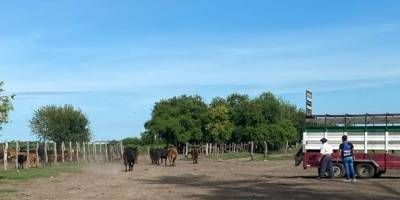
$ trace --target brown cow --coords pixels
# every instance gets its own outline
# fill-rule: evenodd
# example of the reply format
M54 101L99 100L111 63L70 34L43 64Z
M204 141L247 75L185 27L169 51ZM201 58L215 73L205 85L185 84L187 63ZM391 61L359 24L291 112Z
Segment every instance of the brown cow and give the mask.
M198 163L198 159L199 151L198 146L197 148L196 146L192 148L191 151L191 155L193 162L193 164L197 164Z
M175 160L177 159L178 153L176 148L174 147L170 148L169 147L168 154L168 161L169 159L170 166L175 166Z

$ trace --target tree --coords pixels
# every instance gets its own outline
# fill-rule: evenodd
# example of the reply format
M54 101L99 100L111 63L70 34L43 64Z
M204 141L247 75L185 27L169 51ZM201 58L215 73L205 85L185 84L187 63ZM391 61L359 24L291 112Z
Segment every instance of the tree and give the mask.
M76 109L71 105L58 106L52 105L47 105L49 106L44 106L34 111L34 115L30 122L30 126L33 132L42 140L52 140L60 144L63 141L82 142L86 142L90 141L91 133L89 127L89 121L84 113L80 109Z
M4 82L2 81L0 81L0 129L2 129L2 125L7 123L8 121L9 112L13 109L12 102L13 97L14 99L14 95L9 96L1 94L4 92L3 87Z
M174 97L170 99L159 101L161 102L156 103L153 109L151 119L145 123L146 133L152 135L156 138L160 138L170 144L175 144L189 142L200 142L203 138L205 131L207 116L207 106L203 101L200 96L188 96L184 95L179 97Z
M229 109L227 103L223 99L219 98L215 98L211 104L209 108L209 113L208 111L209 119L208 130L210 134L210 139L218 143L230 141L234 128L233 124L230 120Z

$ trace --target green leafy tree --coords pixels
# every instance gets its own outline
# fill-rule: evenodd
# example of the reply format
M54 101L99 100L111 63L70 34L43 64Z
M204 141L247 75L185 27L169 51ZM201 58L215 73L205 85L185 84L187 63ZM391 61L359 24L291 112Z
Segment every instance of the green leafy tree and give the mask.
M4 82L2 81L0 81L0 129L2 129L2 125L7 123L8 121L9 113L13 108L12 104L12 100L14 97L14 95L8 96L3 94L4 90L3 91L3 86Z
M230 113L230 120L233 124L234 127L232 135L232 140L235 142L243 142L248 141L248 128L246 128L248 124L248 119L250 103L250 99L249 96L245 95L237 94L236 93L227 97L227 104L229 105Z
M30 126L33 132L42 140L52 140L60 144L63 141L81 142L85 142L89 141L91 137L91 133L89 127L89 121L85 114L79 109L75 109L72 105L57 106L53 105L49 105L40 108L34 111L34 115L30 122Z
M210 136L211 139L215 142L219 143L226 142L230 140L234 129L234 125L233 124L230 120L230 116L229 109L227 104L224 100L220 98L215 98L217 99L214 99L209 108L209 120L208 129Z
M202 140L205 132L207 117L207 106L203 101L200 96L186 96L184 95L179 97L174 97L170 99L159 101L154 107L151 118L145 125L147 134L155 136L155 138L160 138L167 142L167 143L174 144L189 142L198 142Z

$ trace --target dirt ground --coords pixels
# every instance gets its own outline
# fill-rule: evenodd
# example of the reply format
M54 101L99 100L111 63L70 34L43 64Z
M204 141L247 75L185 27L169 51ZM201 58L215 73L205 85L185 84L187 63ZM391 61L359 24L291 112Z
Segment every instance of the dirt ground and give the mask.
M85 199L94 200L129 199L273 199L277 200L282 199L308 200L317 198L324 199L338 199L343 198L350 199L400 199L400 171L391 171L378 179L360 180L356 183L346 183L341 180L316 180L315 175L315 169L304 170L300 167L294 167L292 161L261 161L253 162L241 159L224 161L206 160L200 160L199 164L193 165L190 161L178 160L176 167L152 166L146 158L142 157L132 172L125 173L119 163L84 166L82 172L74 174L66 174L51 178L36 179L24 182L1 183L0 188L18 189L17 193L10 193L0 199L21 200L25 199L42 200L50 199L71 200Z

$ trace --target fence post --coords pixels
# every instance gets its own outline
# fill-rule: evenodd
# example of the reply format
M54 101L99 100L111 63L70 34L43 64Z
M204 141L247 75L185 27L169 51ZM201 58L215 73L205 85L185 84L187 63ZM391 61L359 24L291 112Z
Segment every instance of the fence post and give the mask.
M85 142L82 142L83 152L83 159L86 163L86 153Z
M107 163L109 161L108 156L108 145L106 142L105 147L105 157Z
M254 148L254 143L252 140L250 144L251 146L251 151L250 152L251 160L254 160L254 152L253 154Z
M79 154L80 146L78 142L76 140L76 162L79 163Z
M268 160L267 159L268 148L267 143L268 142L264 141L264 161Z
M65 147L64 140L61 144L61 153L62 151L61 155L62 163L66 162L65 161L65 154L64 156L65 151Z
M29 141L25 143L27 143L27 156L26 154L27 158L27 163L26 167L29 168L30 168L30 154Z
M18 158L19 154L18 156L19 152L19 145L18 141L14 142L16 143L16 145L15 149L16 147L15 152L15 162L16 168L18 171Z
M185 159L188 159L188 154L189 144L187 141L185 148Z
M5 142L4 150L3 154L4 152L4 158L3 156L4 160L4 170L7 170L7 166L8 162L7 164L8 158L8 142Z
M93 142L93 146L94 156L94 160L97 164L97 155L96 144L97 143Z
M36 167L40 166L39 165L40 160L38 159L40 159L38 151L39 147L39 142L36 142L36 150L35 148L36 152L35 150L36 156Z
M74 161L72 159L72 143L73 142L69 141L69 158L70 162Z
M208 156L208 143L206 143L205 152L206 156Z
M123 152L124 150L122 140L120 143L120 152L121 160L123 163Z
M99 155L100 159L99 157L101 163L102 162L104 161L101 161L105 159L104 158L102 155L103 155L102 148L102 144L100 141L99 146Z
M54 142L54 150L53 148L54 156L54 161L53 161L55 165L57 162L57 148L56 150L57 146L56 142Z
M48 162L48 151L47 153L48 148L47 139L45 142L45 148L44 146L45 150L45 164L49 163Z

